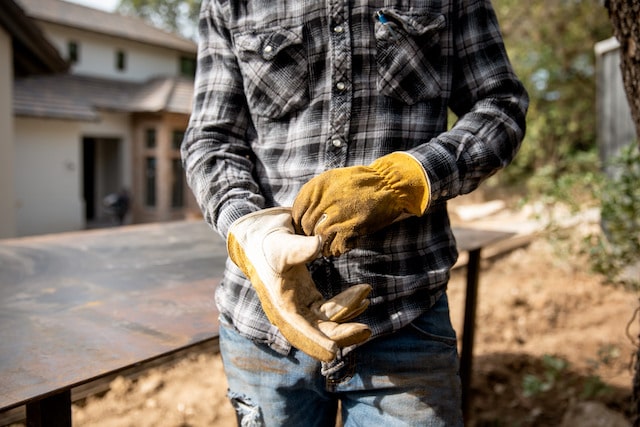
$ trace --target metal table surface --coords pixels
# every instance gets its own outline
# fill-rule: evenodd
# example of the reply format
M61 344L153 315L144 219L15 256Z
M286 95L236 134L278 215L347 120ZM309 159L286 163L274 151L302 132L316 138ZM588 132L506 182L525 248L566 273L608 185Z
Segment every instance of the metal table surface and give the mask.
M173 223L153 224L0 240L0 411L23 405L27 406L27 418L30 425L60 425L70 421L70 392L71 388L218 336L217 312L214 302L214 289L221 277L226 256L224 242L201 221L183 221ZM55 417L63 422L51 424Z
M0 401L0 412L26 404L28 422L30 426L71 424L71 389L75 387L216 337L218 333L217 314L212 294L222 275L226 254L224 242L201 220L142 225L12 239L0 240ZM461 357L461 370L464 413L468 410L470 380L481 251L485 247L510 237L513 233L465 228L453 228L459 252L468 252L465 310Z

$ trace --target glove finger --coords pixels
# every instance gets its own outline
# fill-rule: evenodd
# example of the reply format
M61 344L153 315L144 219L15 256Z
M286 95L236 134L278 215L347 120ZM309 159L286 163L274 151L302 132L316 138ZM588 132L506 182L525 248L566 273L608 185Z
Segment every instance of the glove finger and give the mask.
M349 321L355 318L364 312L368 308L370 304L370 300L363 300L359 306L355 306L351 307L351 309L335 319L331 319L340 323Z
M337 257L343 254L348 252L352 249L356 247L356 242L358 238L358 235L351 233L336 233L331 243L328 248L331 255ZM327 245L323 246L323 251L327 249Z
M322 249L323 256L339 256L353 248L358 236L358 224L355 218L347 218L334 211L326 213L326 219L315 226L314 230L314 234L321 236L323 244Z
M316 234L317 225L322 222L325 217L325 213L320 210L307 210L307 212L302 216L300 221L303 232L307 235L312 235Z
M317 323L324 321L319 318L305 306L300 306L295 299L296 292L289 292L282 286L268 286L256 275L252 283L257 293L264 311L270 322L278 328L291 345L295 347L318 360L327 361L333 360L337 351L337 345L316 327Z
M323 213L323 211L318 205L321 199L310 182L303 187L297 196L294 202L291 210L291 214L296 232L299 234L312 235L314 227L319 220Z
M307 207L305 203L301 199L299 195L295 200L291 210L292 221L293 221L295 232L297 234L301 234L305 235L307 234L304 229L302 222L307 211Z
M279 232L268 235L263 242L263 254L270 254L267 259L273 269L278 272L281 273L296 265L308 263L320 256L322 243L320 236L305 236L284 232Z
M358 236L350 232L344 233L339 231L321 235L322 243L322 255L326 257L338 257L356 247L356 244Z
M336 343L337 347L342 348L365 342L371 335L371 331L367 325L360 323L339 323L327 321L325 322L319 322L318 327L327 337Z
M370 285L366 284L358 284L351 287L335 296L322 304L319 308L321 315L334 322L343 322L354 318L366 310L370 301L366 299L372 289Z
M302 351L315 359L328 362L334 359L337 352L338 346L336 342L327 336L319 329L311 325L307 319L301 316L294 315L285 320L281 319L279 320L268 315L269 320L277 327L292 346Z

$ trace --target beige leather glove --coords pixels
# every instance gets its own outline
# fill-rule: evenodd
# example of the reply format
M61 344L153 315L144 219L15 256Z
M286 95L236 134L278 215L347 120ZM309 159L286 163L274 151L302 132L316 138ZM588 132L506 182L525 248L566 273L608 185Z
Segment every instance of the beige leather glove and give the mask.
M332 169L317 176L304 185L294 201L292 213L296 230L309 236L314 235L321 236L323 243L323 256L337 256L355 247L357 237L373 233L399 220L412 215L421 216L427 209L430 199L430 186L425 170L419 162L410 154L402 152L394 152L378 159L368 166L356 166Z
M315 237L295 235L290 208L270 208L247 215L234 222L228 231L227 247L230 258L247 276L255 289L269 321L278 328L292 346L321 361L332 361L340 348L366 341L371 333L366 325L359 323L343 323L362 313L367 307L369 302L366 298L372 288L368 285L355 285L329 300L325 300L317 289L305 264L318 257L320 249L320 239Z

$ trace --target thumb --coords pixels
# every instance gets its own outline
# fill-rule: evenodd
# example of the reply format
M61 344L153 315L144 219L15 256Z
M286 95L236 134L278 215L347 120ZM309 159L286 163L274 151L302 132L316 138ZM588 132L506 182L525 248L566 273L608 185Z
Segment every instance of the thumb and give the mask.
M263 243L263 250L265 254L271 254L274 262L273 265L277 265L281 271L290 266L307 263L317 258L321 252L321 238L318 236L310 236L298 235L288 232L286 233L273 233L266 237Z

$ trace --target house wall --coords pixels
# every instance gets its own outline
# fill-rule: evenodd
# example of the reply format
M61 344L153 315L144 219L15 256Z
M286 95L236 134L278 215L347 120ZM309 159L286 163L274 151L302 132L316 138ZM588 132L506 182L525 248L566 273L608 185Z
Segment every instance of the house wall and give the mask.
M0 27L0 238L13 237L15 233L15 197L13 167L14 148L13 111L12 105L13 91L13 54L11 37L6 32L3 27Z
M49 23L41 23L44 30L51 42L59 51L62 57L68 58L68 45L71 40L78 44L78 62L73 64L71 72L74 74L141 82L160 75L179 75L180 53L173 50L122 39L115 38ZM123 72L116 69L116 55L119 50L124 51L126 55L126 67Z
M80 155L80 124L68 121L16 118L15 123L16 146L15 151L15 177L17 204L16 231L19 236L78 230L84 228L84 207L82 201L80 176L81 172Z
M4 167L5 163L13 167L13 195L9 197L11 209L15 214L14 235L22 236L69 231L104 225L99 223L106 215L102 201L107 194L124 188L130 191L134 205L127 222L138 222L177 219L198 207L188 191L187 208L172 207L172 160L177 154L169 149L171 132L175 126L185 128L189 115L161 113L154 116L154 126L158 128L160 149L152 153L158 160L157 205L140 207L144 188L139 169L145 165L136 153L145 142L144 136L139 135L135 117L138 113L130 114L99 111L99 120L92 122L24 117L14 117L9 112L9 122L13 124L12 153L5 154L6 149L0 144L0 174L11 169ZM63 58L68 58L69 41L78 45L78 61L72 65L71 74L133 82L145 82L154 77L179 75L182 55L194 57L196 53L184 53L171 49L105 35L49 22L37 21L47 38ZM11 52L4 62L5 42L0 39L0 90L5 76L3 65L12 63ZM126 56L125 70L117 70L117 51L123 51ZM3 185L9 181L2 178L0 185L0 199L4 198ZM91 158L91 167L85 167L85 157ZM5 130L0 116L0 135ZM0 215L4 221L3 205L0 203ZM1 102L12 97L3 93ZM0 103L0 115L4 106ZM87 216L93 221L87 224ZM91 203L85 207L86 199Z
M132 187L132 143L130 118L128 114L102 112L100 122L81 122L28 118L16 118L15 125L16 152L15 158L16 195L18 202L16 235L23 236L85 229L86 225L83 186L82 143L86 137L101 141L97 150L96 179L96 209L100 209L102 199L110 192ZM117 158L107 157L105 153L108 144L117 144Z

